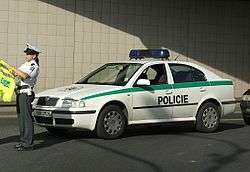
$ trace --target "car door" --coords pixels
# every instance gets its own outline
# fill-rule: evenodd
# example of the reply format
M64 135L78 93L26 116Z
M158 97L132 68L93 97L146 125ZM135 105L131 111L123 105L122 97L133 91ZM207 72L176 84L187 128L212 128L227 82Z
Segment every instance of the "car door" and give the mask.
M154 64L147 67L142 72L137 79L133 87L134 92L133 93L133 120L135 121L139 121L144 120L144 122L159 122L163 120L163 119L167 119L171 118L172 114L172 107L164 106L166 105L162 102L163 98L167 94L171 92L171 85L168 85L167 80L167 75L165 62L160 64ZM149 86L140 86L136 85L136 84L139 79L147 79L151 82Z
M173 86L173 96L172 101L174 102L173 111L173 118L183 118L192 117L196 115L195 113L198 105L198 103L207 92L206 87L209 82L207 82L205 75L203 72L191 66L184 64L169 63L169 67L171 71L174 83Z

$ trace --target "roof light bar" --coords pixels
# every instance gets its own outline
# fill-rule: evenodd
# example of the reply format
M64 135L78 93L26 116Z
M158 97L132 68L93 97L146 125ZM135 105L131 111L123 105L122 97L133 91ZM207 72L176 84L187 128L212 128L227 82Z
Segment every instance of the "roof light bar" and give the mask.
M135 59L150 58L168 58L170 55L169 51L166 49L149 49L145 50L135 49L130 51L129 56L131 59Z

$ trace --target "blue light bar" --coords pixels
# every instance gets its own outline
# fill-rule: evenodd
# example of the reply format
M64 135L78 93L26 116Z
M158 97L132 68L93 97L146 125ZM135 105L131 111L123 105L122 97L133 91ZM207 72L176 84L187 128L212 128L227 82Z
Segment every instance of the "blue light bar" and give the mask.
M136 59L147 58L151 57L149 58L168 58L170 55L169 51L166 49L151 49L143 50L135 49L130 51L129 56L132 60L132 58Z

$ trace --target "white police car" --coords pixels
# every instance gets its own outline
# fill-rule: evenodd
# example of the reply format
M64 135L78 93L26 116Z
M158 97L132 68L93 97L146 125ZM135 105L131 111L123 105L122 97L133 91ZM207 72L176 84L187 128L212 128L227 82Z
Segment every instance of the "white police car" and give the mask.
M217 129L222 116L233 112L235 108L234 90L233 82L227 79L223 79L210 71L193 63L177 61L160 60L169 57L169 50L159 50L131 50L130 55L131 60L123 62L108 63L91 73L74 84L69 86L57 88L45 91L38 94L33 103L35 124L46 127L50 132L66 130L70 128L78 128L90 130L95 130L98 137L110 139L119 137L123 132L127 125L184 121L194 121L197 130L204 132L212 132ZM154 57L160 59L158 60L142 60L141 57Z

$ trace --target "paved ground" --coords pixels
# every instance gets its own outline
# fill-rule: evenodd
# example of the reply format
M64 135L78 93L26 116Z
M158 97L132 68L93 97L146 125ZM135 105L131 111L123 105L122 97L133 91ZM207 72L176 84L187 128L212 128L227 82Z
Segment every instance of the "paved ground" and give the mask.
M48 134L44 129L37 126L35 133L35 150L30 152L16 152L13 147L18 140L18 131L17 120L13 114L5 114L6 116L0 113L0 171L61 171L77 171L92 172L99 171L115 172L152 171L156 172L175 171L188 171L192 172L199 171L211 172L220 171L250 171L249 163L250 155L250 127L245 126L239 114L235 114L227 117L231 119L223 119L222 124L218 132L209 134L196 132L193 128L191 123L178 124L170 124L163 126L152 126L148 127L142 126L133 127L128 129L121 139L113 140L107 140L97 139L95 136L88 132L77 131L66 136L56 137Z

